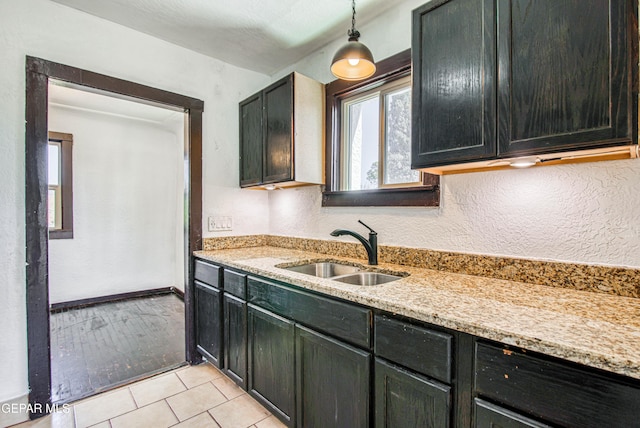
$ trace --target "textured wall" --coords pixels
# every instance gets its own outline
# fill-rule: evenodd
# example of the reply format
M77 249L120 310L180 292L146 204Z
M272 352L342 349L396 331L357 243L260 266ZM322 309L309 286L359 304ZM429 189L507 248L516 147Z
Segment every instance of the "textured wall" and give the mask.
M435 209L415 208L322 208L319 186L278 191L270 193L270 234L330 239L329 232L337 227L365 231L357 222L359 218L379 231L379 243L443 250L640 267L640 224L637 220L640 209L640 160L628 160L479 173L443 176L441 206ZM411 10L423 4L424 0L409 0L360 28L362 41L371 49L376 59L382 59L410 47ZM345 41L343 37L278 73L277 77L293 69L324 82L333 80L329 68L332 55Z
M640 224L637 220L640 204L638 185L640 181L640 160L625 160L575 165L551 166L539 168L443 176L441 206L437 208L322 208L319 186L270 192L270 234L329 239L329 233L337 227L367 232L356 220L361 219L378 232L379 243L442 250L567 261L640 267Z
M1 325L4 335L0 343L0 402L27 394L27 361L25 295L24 166L25 55L36 56L198 98L206 101L203 120L204 170L204 213L223 210L236 216L235 228L238 233L263 233L268 228L267 195L263 192L241 192L237 187L238 102L270 81L265 75L243 70L129 29L46 0L0 1L0 49L3 61L0 71L0 182L0 300Z

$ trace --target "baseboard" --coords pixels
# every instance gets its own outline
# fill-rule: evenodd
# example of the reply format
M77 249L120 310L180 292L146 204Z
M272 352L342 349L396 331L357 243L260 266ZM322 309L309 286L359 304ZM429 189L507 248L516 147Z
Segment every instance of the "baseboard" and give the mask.
M184 300L184 291L175 287L171 286L173 287L170 287L172 293L174 294L182 300Z
M65 302L55 303L50 305L50 312L54 313L66 310L97 305L98 304L107 303L143 297L148 297L156 295L170 294L174 294L181 299L184 300L184 292L178 288L171 286L173 287L167 287L152 289L130 292L77 300Z
M0 427L6 427L27 421L29 420L29 411L28 407L29 403L28 398L28 394L4 401L0 403Z

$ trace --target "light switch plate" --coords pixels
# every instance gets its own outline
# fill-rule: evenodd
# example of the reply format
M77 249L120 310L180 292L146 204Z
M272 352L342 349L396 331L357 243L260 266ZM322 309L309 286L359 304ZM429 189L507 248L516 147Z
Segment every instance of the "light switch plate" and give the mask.
M208 229L210 232L214 232L231 231L233 222L231 216L208 216Z

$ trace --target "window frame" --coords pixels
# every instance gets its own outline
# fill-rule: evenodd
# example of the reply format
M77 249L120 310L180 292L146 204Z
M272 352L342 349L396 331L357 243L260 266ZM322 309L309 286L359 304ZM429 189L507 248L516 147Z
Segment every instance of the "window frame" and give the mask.
M57 143L60 147L60 180L59 187L61 195L61 202L60 206L61 216L61 228L57 229L48 228L48 233L49 239L73 239L73 179L72 154L73 138L72 134L48 131L48 143Z
M440 176L422 173L422 181L421 185L406 187L388 186L365 190L340 190L343 158L341 141L343 132L342 125L342 100L371 91L381 86L407 76L411 76L411 51L408 49L376 63L376 73L368 79L356 82L341 80L336 80L325 85L326 99L326 115L325 174L326 182L321 205L326 207L363 206L416 206L435 207L439 206L440 196Z

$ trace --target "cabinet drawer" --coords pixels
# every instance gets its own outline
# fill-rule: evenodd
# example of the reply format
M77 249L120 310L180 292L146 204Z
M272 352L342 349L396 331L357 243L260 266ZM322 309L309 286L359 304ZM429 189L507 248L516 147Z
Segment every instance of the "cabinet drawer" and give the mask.
M370 349L370 330L371 311L367 309L304 292L249 276L247 284L248 301L275 313L336 337L358 346Z
M224 289L225 293L231 294L242 299L246 299L246 281L247 275L237 272L231 270L225 269L223 274L224 280Z
M576 367L571 364L548 360L530 355L524 351L509 350L499 346L478 342L475 351L475 388L479 395L492 399L554 424L571 427L636 426L640 413L640 383L630 379L620 379L614 376L610 377Z
M418 372L446 383L451 383L452 335L438 332L387 317L378 315L375 317L374 342L375 354Z
M474 403L475 421L474 428L492 428L496 427L513 428L550 428L549 426L538 422L531 419L495 405L476 398Z
M194 278L213 287L220 288L220 280L221 268L218 266L196 259L195 262L195 267Z

